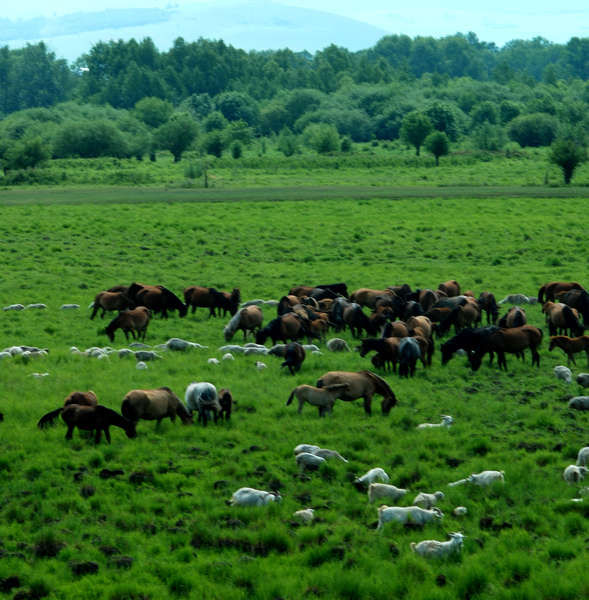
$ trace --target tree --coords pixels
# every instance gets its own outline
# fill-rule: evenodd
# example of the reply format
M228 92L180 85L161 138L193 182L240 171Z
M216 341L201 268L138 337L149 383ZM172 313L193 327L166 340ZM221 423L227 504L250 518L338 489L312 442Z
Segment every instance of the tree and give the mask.
M85 158L95 158L105 156L122 158L127 155L128 148L125 138L122 133L113 122L105 119L67 121L57 130L53 143L54 155L60 158L78 157Z
M455 111L447 104L438 100L432 100L421 110L430 120L435 130L446 133L450 140L455 141L459 138L459 130Z
M6 152L6 158L9 168L14 169L34 168L39 164L47 160L51 157L51 153L49 149L38 136L34 138L22 139L12 144Z
M292 133L286 126L280 132L278 137L278 141L277 148L281 152L287 157L294 155L298 150L298 141L297 136Z
M549 161L562 169L566 186L570 184L574 171L579 164L587 160L587 150L574 141L566 139L557 139L552 143L549 154Z
M222 132L218 130L214 130L208 133L207 133L203 140L202 146L205 152L218 158L222 156L224 145Z
M322 123L315 123L309 125L305 130L303 135L309 146L313 148L318 154L325 154L330 152L334 152L340 149L340 137L335 126Z
M197 135L197 125L195 121L187 115L183 114L178 114L155 131L154 136L155 143L158 148L168 150L174 155L174 162L180 162L182 154L192 143Z
M141 100L135 104L134 115L138 120L153 128L158 128L169 120L172 115L174 110L173 106L170 102L154 97L148 97Z
M426 150L434 155L436 160L436 166L439 166L439 156L446 156L449 152L449 139L445 132L433 131L435 132L430 133L424 141L424 146Z
M424 141L433 130L433 126L429 118L419 111L412 111L406 115L401 126L400 135L401 139L406 143L415 147L417 156L420 156L420 149Z
M556 118L550 115L543 113L534 113L536 114L522 115L517 117L510 122L508 128L508 136L523 147L529 146L532 147L549 146L556 137L558 126L558 122Z

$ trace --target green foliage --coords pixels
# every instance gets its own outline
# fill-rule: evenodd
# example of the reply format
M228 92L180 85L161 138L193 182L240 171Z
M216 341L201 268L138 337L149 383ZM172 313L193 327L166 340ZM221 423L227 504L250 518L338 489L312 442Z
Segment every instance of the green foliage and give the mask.
M491 125L495 125L499 124L501 117L494 102L486 101L475 106L470 115L473 128L484 124L485 122Z
M241 158L241 157L243 153L243 145L241 141L237 140L236 140L231 143L230 147L230 151L232 158L237 159Z
M508 140L504 129L498 125L493 125L488 122L484 122L483 124L473 130L470 137L474 148L487 151L498 151L503 149Z
M499 105L500 121L503 126L508 123L514 119L519 115L521 111L519 106L515 103L511 101L507 100L503 100Z
M204 151L208 154L220 158L222 154L224 147L224 138L221 132L217 130L213 130L208 133L203 137L202 144Z
M513 119L509 124L507 131L509 138L516 142L522 147L532 147L549 146L556 136L558 127L558 122L553 116L542 113L536 113L528 115L522 115Z
M33 138L25 138L12 143L8 148L5 153L8 167L12 169L20 169L33 168L46 161L51 157L51 152L48 146L44 144L40 137Z
M226 92L218 96L215 101L217 110L221 112L228 121L244 121L251 126L256 125L259 119L259 110L257 102L247 94L239 92Z
M174 109L172 104L168 101L153 97L149 97L142 99L136 103L133 112L135 117L140 121L152 128L156 129L168 121L173 113Z
M417 111L412 111L404 117L400 133L400 137L406 144L414 146L416 150L416 155L420 156L420 149L424 141L433 130L432 124L429 118L421 112Z
M228 124L228 122L221 112L215 111L209 114L203 121L204 130L208 133L217 130L222 130L226 128Z
M565 185L570 184L572 178L575 170L581 163L587 161L587 151L586 147L581 146L571 139L557 139L551 144L549 155L549 161L562 169Z
M455 112L449 104L436 100L431 101L422 108L422 112L429 118L433 126L434 130L445 133L451 141L456 141L459 136L459 129Z
M230 122L223 132L224 145L228 146L235 141L239 141L244 146L250 145L254 137L253 129L248 126L246 122L242 120Z
M436 166L439 166L439 158L442 156L446 156L449 152L450 142L448 137L445 132L435 131L430 133L424 141L424 148L434 156L436 160Z
M277 149L284 154L285 157L289 157L294 155L298 150L298 140L297 136L292 133L289 129L285 127L280 132L279 137L278 135Z
M339 150L340 146L340 139L336 126L320 123L310 125L304 130L303 137L308 145L319 154L325 154Z
M122 133L113 122L103 119L75 121L67 121L57 129L53 143L53 154L59 158L79 157L84 158L93 158L106 156L121 157L127 155L127 143Z
M177 114L154 132L154 142L157 148L169 150L174 157L175 162L180 161L184 151L188 149L195 139L197 135L198 127L194 120L189 116L185 114Z

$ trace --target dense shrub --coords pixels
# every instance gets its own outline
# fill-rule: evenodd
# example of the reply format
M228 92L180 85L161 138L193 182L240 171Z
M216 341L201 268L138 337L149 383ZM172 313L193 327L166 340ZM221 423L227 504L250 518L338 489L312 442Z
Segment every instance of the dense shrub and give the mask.
M558 128L558 123L557 119L550 115L541 113L534 113L536 114L524 115L514 118L509 125L507 130L509 137L523 147L534 147L549 146L556 136Z
M54 139L53 146L54 157L63 158L76 157L87 158L95 158L104 156L123 157L127 154L127 143L122 133L113 122L105 119L98 119L94 120L74 121L67 121L58 129Z

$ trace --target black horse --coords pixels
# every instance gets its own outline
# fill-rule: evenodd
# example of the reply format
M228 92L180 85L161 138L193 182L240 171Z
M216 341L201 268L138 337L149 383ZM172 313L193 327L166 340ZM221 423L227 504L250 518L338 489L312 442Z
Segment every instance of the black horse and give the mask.
M564 303L571 307L576 309L582 317L584 325L589 325L589 293L584 290L571 290L566 294Z
M297 342L291 342L285 346L285 360L281 365L281 369L287 365L292 375L294 375L295 371L299 371L302 363L305 359L306 354L305 350L301 344Z
M442 358L442 365L447 364L451 359L456 351L462 349L469 353L474 351L491 335L500 328L495 325L492 325L480 328L466 328L441 346ZM494 355L490 354L491 363Z
M367 336L374 337L378 336L378 331L374 326L370 320L364 313L361 306L356 303L345 308L344 313L344 323L350 327L353 337L360 337L362 333L362 329L366 331Z

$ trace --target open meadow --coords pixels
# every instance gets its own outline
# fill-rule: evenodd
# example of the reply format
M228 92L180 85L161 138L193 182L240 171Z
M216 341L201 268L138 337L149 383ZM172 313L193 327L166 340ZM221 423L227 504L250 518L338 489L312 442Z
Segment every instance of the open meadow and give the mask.
M128 347L120 330L110 344L103 330L113 316L91 321L88 307L97 292L134 281L165 286L181 297L186 286L240 287L242 299L278 299L297 284L346 282L349 290L407 283L413 288L436 288L440 282L456 278L462 290L493 291L498 300L510 292L536 296L540 285L553 280L589 282L589 227L585 218L587 201L579 198L477 198L337 199L294 201L180 202L126 200L109 201L117 191L96 189L71 203L56 190L49 204L36 203L33 190L23 197L5 190L0 197L0 305L46 303L47 310L0 311L0 348L23 344L49 348L48 357L27 361L18 356L0 361L0 578L0 597L123 600L176 598L239 599L462 599L565 600L589 596L589 500L572 504L580 490L565 483L561 472L589 442L586 414L567 409L567 398L583 392L554 378L553 367L567 362L562 351L548 352L548 330L539 306L525 306L530 324L543 328L540 369L508 355L508 373L487 362L475 373L461 356L442 367L438 339L431 368L419 367L410 380L381 370L399 401L387 417L380 415L380 396L375 397L372 418L365 417L362 402L336 403L332 418L319 419L315 407L284 406L292 388L314 383L327 371L373 369L369 358L355 352L310 354L294 377L275 358L237 355L234 361L206 364L225 343L222 331L230 317L210 318L204 308L181 319L175 311L167 321L153 317L145 341L152 347L176 336L209 347L185 352L166 352L145 371L136 370L134 358L101 360L69 354L70 347ZM140 421L135 440L113 426L110 446L76 430L70 442L63 421L44 433L35 427L42 415L61 406L71 390L94 390L100 403L119 412L127 391L168 386L181 398L191 381L206 381L231 390L238 404L230 422L187 426L165 420L158 431L152 421ZM417 493L443 491L447 496L438 504L445 517L419 531L393 522L376 532L377 506L353 487L352 480L374 467L384 468L394 485L412 490L399 504L409 506ZM331 461L307 481L299 478L292 448L303 442L339 451L349 462ZM447 540L449 531L467 535L461 555L435 561L413 555L408 544L428 539ZM226 506L234 491L244 486L280 490L284 500L257 509ZM446 487L450 483L487 469L505 471L505 485ZM315 523L298 527L292 513L306 507L315 509ZM418 431L417 424L440 422L440 414L453 415L453 427ZM587 369L584 356L578 354L573 376ZM276 316L276 308L263 307L265 324ZM106 480L99 476L103 469L124 471ZM87 560L98 564L97 572L83 574ZM353 348L358 345L348 330L340 335ZM452 516L458 505L469 509L464 517ZM80 304L80 310L58 310L65 303ZM254 361L263 359L268 368L258 372ZM244 343L239 331L232 343Z

